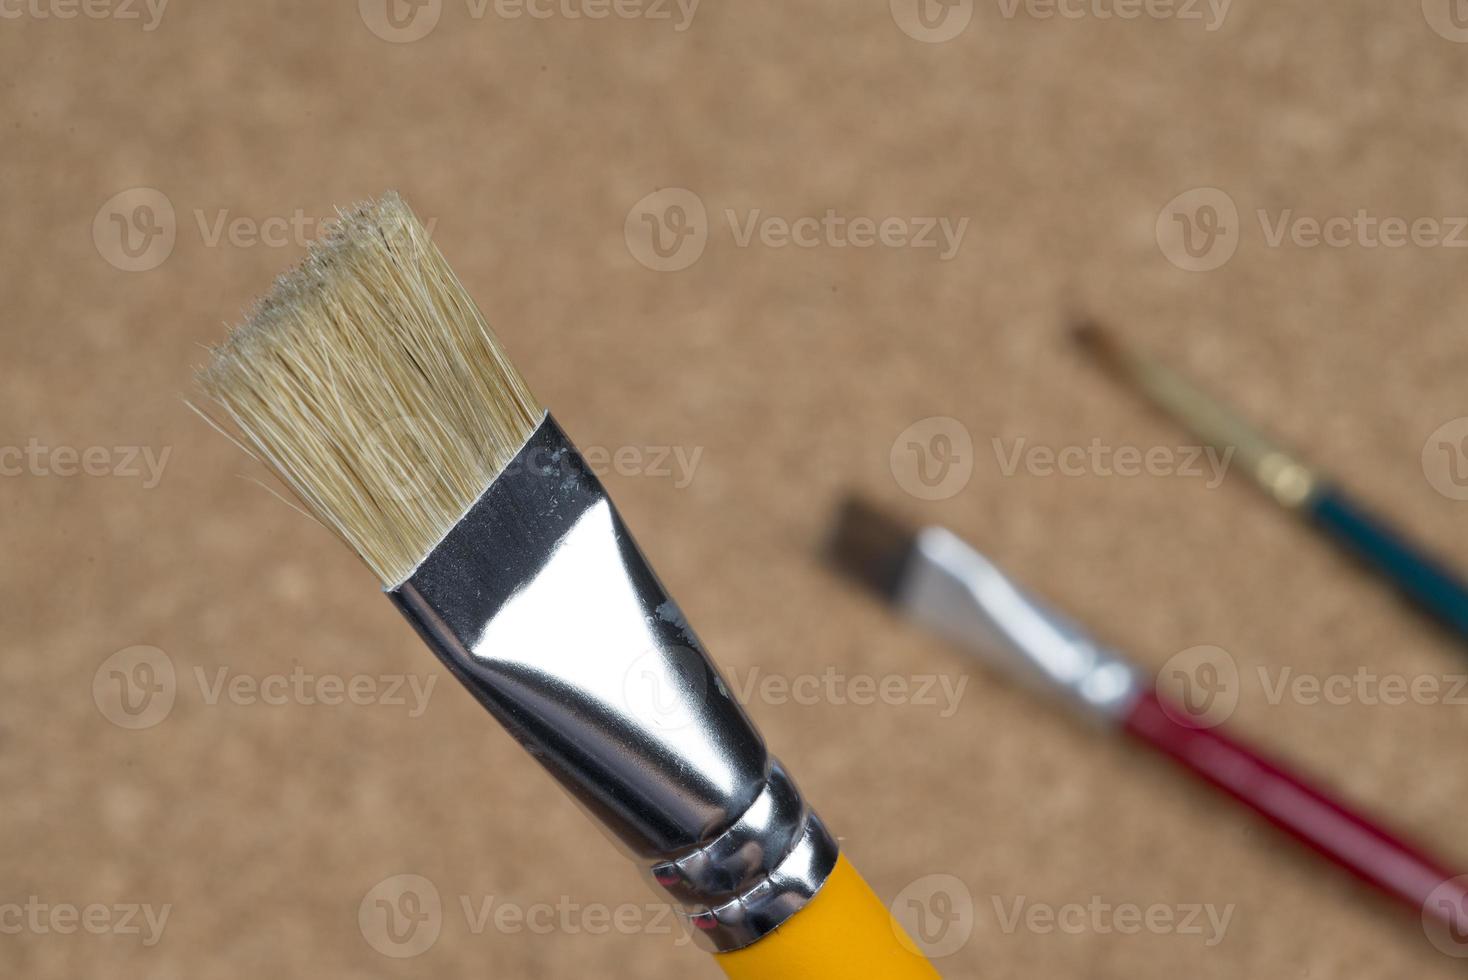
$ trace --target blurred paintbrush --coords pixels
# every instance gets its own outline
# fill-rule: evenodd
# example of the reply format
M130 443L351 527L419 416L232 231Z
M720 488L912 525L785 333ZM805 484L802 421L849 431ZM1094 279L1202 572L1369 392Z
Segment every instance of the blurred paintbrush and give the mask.
M1202 712L1154 689L1136 665L1024 591L983 555L947 529L934 526L911 528L860 501L850 500L842 508L829 552L836 567L879 595L906 618L923 625L1009 677L1045 693L1104 730L1127 734L1251 809L1290 836L1373 887L1419 912L1434 929L1449 931L1455 942L1468 942L1468 912L1468 877L1456 877L1440 862L1286 767L1227 735Z
M1468 640L1468 585L1454 572L1352 498L1344 490L1242 419L1237 413L1152 356L1123 344L1115 335L1092 320L1083 320L1074 327L1074 339L1107 371L1192 432L1195 437L1222 451L1232 451L1232 461L1283 507L1302 516L1314 528L1395 587L1417 607L1460 636Z

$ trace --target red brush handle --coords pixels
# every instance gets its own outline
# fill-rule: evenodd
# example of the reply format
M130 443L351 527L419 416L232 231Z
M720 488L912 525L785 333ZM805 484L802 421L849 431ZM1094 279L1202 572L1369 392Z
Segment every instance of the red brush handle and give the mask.
M1142 697L1125 721L1125 730L1265 817L1279 828L1379 890L1444 923L1454 940L1468 944L1468 878L1456 878L1439 863L1249 748L1213 729L1189 724L1185 708L1166 705L1150 690Z

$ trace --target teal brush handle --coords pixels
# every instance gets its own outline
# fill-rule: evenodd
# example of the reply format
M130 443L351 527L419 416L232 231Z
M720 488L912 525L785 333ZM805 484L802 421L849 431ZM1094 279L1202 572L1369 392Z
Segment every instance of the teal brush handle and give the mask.
M1310 519L1345 549L1399 588L1414 604L1463 637L1468 639L1468 585L1459 576L1412 544L1396 530L1351 500L1338 488L1322 485L1302 507Z

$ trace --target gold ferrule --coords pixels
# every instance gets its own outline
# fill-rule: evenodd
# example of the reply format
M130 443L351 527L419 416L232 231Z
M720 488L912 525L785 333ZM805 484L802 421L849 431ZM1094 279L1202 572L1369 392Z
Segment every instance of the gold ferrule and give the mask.
M1313 497L1320 482L1315 472L1295 455L1260 432L1232 410L1168 367L1143 355L1125 353L1119 360L1124 373L1158 408L1175 418L1203 443L1225 454L1224 466L1239 465L1256 484L1286 508L1298 509Z

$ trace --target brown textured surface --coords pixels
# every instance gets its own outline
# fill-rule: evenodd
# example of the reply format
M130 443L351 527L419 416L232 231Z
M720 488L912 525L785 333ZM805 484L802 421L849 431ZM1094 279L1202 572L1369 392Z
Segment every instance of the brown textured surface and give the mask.
M730 674L966 674L964 661L835 581L811 556L839 491L855 485L916 519L946 522L1151 667L1198 643L1226 647L1241 668L1443 675L1461 666L1450 644L1237 482L1209 491L1199 479L1003 476L990 440L1173 447L1182 441L1066 349L1058 325L1072 303L1099 310L1351 476L1360 493L1451 554L1463 505L1432 490L1418 457L1430 432L1464 412L1463 253L1447 249L1267 248L1253 213L1462 215L1466 47L1434 34L1415 3L1237 1L1219 31L1177 21L1004 18L998 4L978 3L968 30L945 44L918 43L897 28L885 2L705 3L686 32L643 20L473 19L453 0L427 39L393 46L370 34L352 3L176 3L151 33L134 21L0 19L6 325L0 337L2 445L171 447L163 481L26 475L0 480L5 622L0 901L173 904L162 942L145 949L134 935L0 935L7 973L30 977L712 977L713 966L662 936L470 929L459 902L609 904L649 900L580 814L444 676L421 718L391 706L209 704L195 674L439 674L349 553L238 474L259 475L179 404L192 364L298 249L208 243L197 218L329 215L331 206L397 186L425 219L540 395L584 445L702 447L693 482L611 474L607 482L691 619ZM924 874L955 874L975 896L974 936L940 966L949 977L1457 976L1419 928L1172 775L975 673L952 718L929 707L753 703L750 709L879 891L890 897ZM1272 705L1246 682L1237 729L1294 758L1458 861L1468 778L1456 762L1468 725L1465 706ZM890 249L736 247L724 209L780 215L929 215L971 219L958 256ZM1221 944L1186 935L1005 934L994 907L1037 901L1237 905ZM1158 251L1153 225L1166 201L1203 184L1227 189L1246 217L1233 261L1208 274L1179 271ZM408 871L434 881L447 908L439 942L415 960L379 956L358 931L358 903L378 881ZM706 253L686 271L659 274L634 262L622 231L633 202L664 186L697 191L713 223ZM898 432L929 415L959 418L974 437L973 478L956 497L925 503L897 486L887 457ZM104 201L137 185L161 190L177 212L177 248L156 270L128 273L102 259L91 229ZM165 650L179 681L174 710L157 726L133 732L109 723L90 692L103 660L137 643Z

